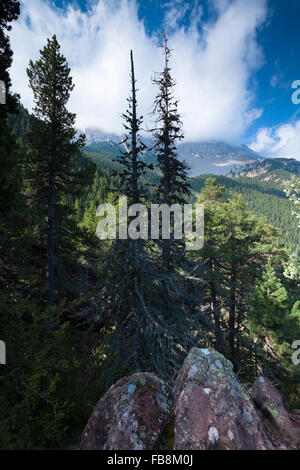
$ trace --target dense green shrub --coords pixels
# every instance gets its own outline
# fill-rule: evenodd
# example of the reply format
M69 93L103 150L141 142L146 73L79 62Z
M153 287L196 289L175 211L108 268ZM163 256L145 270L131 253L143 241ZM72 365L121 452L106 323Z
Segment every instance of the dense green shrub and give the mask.
M25 300L12 296L2 295L0 299L1 311L1 339L5 341L7 350L7 365L1 365L0 373L1 389L0 408L0 449L25 449L66 445L66 437L76 442L87 420L92 409L103 390L101 372L101 348L93 354L94 336L60 321L63 305L52 309L40 307L42 302Z

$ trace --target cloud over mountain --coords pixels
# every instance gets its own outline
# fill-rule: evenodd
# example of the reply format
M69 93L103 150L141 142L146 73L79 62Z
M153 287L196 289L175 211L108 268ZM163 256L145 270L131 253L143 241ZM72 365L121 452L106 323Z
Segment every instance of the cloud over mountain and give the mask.
M155 91L151 81L154 71L161 71L162 63L161 51L157 48L157 38L146 34L143 22L138 15L138 6L134 0L98 0L91 3L88 11L84 12L70 4L63 10L44 0L22 0L22 15L13 28L11 34L11 42L14 53L14 62L11 71L14 89L21 94L24 105L30 108L32 104L32 96L25 71L30 58L36 59L47 38L55 33L70 64L75 85L70 104L70 108L77 113L77 124L80 128L98 127L107 132L120 133L122 129L120 115L124 111L129 90L129 50L133 48L139 92L139 109L150 127L151 123L150 114ZM263 53L257 41L257 30L264 24L267 9L265 0L252 0L248 2L241 0L214 0L215 18L204 22L201 6L190 12L188 25L183 26L179 21L181 16L174 8L181 9L179 0L166 11L165 23L169 24L170 44L174 51L171 65L177 82L176 93L180 101L180 110L183 116L184 128L187 140L221 140L229 142L239 141L253 121L261 115L262 110L255 107L251 81L254 72L263 62Z

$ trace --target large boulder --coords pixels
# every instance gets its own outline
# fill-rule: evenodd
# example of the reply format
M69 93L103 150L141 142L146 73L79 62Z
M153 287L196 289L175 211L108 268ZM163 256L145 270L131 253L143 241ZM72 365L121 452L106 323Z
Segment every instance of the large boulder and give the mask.
M261 411L261 419L269 437L269 438L274 446L279 449L296 448L299 435L299 431L291 419L290 416L284 406L282 396L275 388L269 379L261 376L254 383L251 391L251 395L256 406Z
M174 429L174 450L195 450L218 449L226 450L255 449L260 450L273 448L268 440L262 427L260 419L247 391L238 381L230 361L226 360L221 354L213 350L193 348L185 360L181 370L176 380L173 392L174 401L173 403L175 416Z
M222 449L233 450L296 449L300 441L300 410L295 410L289 415L284 406L281 395L267 378L259 377L255 382L249 394L244 386L238 380L233 370L232 364L219 353L213 350L193 348L187 357L176 379L173 390L173 407L169 405L166 385L152 373L137 373L121 379L107 391L97 404L82 434L81 449L100 450L152 450L154 446L158 449L191 450Z
M152 373L136 373L130 376L122 378L107 391L97 404L83 432L80 446L82 450L137 450L152 449L168 419L169 411L168 399L165 384Z

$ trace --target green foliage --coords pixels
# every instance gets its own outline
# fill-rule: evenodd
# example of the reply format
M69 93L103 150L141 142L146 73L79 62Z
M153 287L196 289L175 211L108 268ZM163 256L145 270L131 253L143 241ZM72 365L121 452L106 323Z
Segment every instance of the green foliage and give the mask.
M11 85L11 81L9 73L9 69L12 63L13 51L11 50L9 36L7 33L11 30L11 23L18 18L20 11L20 2L13 0L2 0L0 4L0 76L0 80L5 83L6 93L6 102L4 105L0 104L0 122L7 117L7 113L15 113L18 100L18 95L13 95L10 91Z
M69 67L55 36L50 39L36 62L31 61L27 72L35 100L34 117L19 105L17 115L17 97L10 94L9 66L13 57L6 32L19 12L19 4L11 0L1 0L0 11L0 77L7 84L8 104L0 109L0 295L0 331L7 348L7 365L0 368L0 447L4 449L21 449L62 447L77 441L94 405L111 381L139 370L152 371L171 382L190 348L213 346L231 360L240 377L250 383L261 372L279 381L291 403L299 407L299 371L291 361L291 342L300 337L299 263L297 219L291 214L298 208L298 180L294 178L287 184L293 171L298 172L296 161L261 162L257 173L242 175L235 178L201 176L190 180L194 194L201 191L199 201L205 207L205 244L200 251L187 254L175 240L165 243L131 239L112 242L99 242L95 235L97 206L105 201L117 206L117 191L123 191L131 202L150 203L155 194L157 203L184 203L191 197L186 165L177 158L176 143L183 137L169 64L170 50L164 37L165 68L154 81L158 88L155 106L157 120L153 134L155 140L154 150L143 153L145 147L137 138L142 122L136 113L135 81L132 55L131 92L128 110L123 116L127 133L126 152L120 153L121 146L106 144L89 146L83 153L84 136L76 137L75 116L66 108L73 85ZM166 427L161 445L172 448L172 433ZM283 242L294 250L290 257L280 243L275 225ZM154 172L147 163L155 164Z
M183 138L181 118L178 109L178 102L174 96L174 92L175 82L172 76L170 66L171 50L168 45L168 37L163 32L163 42L162 46L164 57L164 66L162 71L152 80L158 89L154 104L154 109L153 113L156 120L152 133L154 140L154 147L157 160L157 166L161 176L156 191L156 201L160 204L166 204L170 207L174 204L185 204L190 191L188 176L188 167L186 163L178 158L177 145ZM170 239L164 239L159 241L162 253L162 268L166 271L172 271L180 258L184 258L184 249L183 244L177 241L173 243L174 235L174 220L170 220Z
M20 233L22 221L24 215L24 204L20 195L21 185L20 152L13 134L5 121L1 122L0 133L0 165L1 167L0 182L0 246L3 250L8 244L12 245L14 241Z
M248 334L243 325L249 311L249 305L247 297L253 288L255 280L262 272L269 256L279 255L284 256L284 252L274 246L277 234L275 229L249 212L241 195L234 193L228 198L224 197L226 188L216 184L216 179L208 178L198 200L205 204L205 239L203 248L197 255L201 261L201 275L204 280L205 287L203 300L207 313L211 314L214 319L216 330L217 349L226 354L233 363L236 370L240 369L251 345L247 345Z
M299 301L296 301L290 310L289 304L291 300L289 293L276 275L275 270L269 262L262 276L256 280L253 292L249 298L251 307L252 307L247 319L249 329L257 349L263 354L269 353L279 361L282 369L278 371L277 377L281 383L281 387L286 396L288 395L291 403L296 399L299 392L299 382L300 378L298 366L292 363L292 355L293 351L291 348L292 342L299 339L300 335L300 320Z
M13 53L10 46L9 37L7 33L11 28L11 22L17 19L20 11L20 3L13 0L3 0L0 5L0 80L4 82L6 90L6 104L0 104L0 166L1 170L0 179L0 259L8 263L8 256L11 255L11 248L21 231L23 206L20 194L21 186L20 151L16 143L16 139L6 121L8 113L17 113L18 96L10 93L11 82L9 74L9 69L12 63L12 59Z
M61 283L62 277L66 275L65 265L66 257L71 258L76 256L76 241L84 237L84 232L80 232L80 228L76 225L76 221L72 198L80 197L84 192L86 184L90 182L95 170L94 165L79 168L75 163L75 159L84 143L84 135L76 139L75 116L67 110L66 106L74 86L70 74L70 70L65 58L60 52L60 48L55 35L40 52L40 58L34 64L31 60L27 70L30 86L33 91L35 102L34 116L28 138L29 144L26 173L29 190L30 204L36 215L36 227L40 243L47 245L47 265L48 301L50 305L54 305L57 286Z
M261 279L257 279L254 286L254 292L250 300L252 307L251 313L249 316L249 320L251 327L251 331L257 335L263 337L263 335L270 331L275 335L285 323L286 319L286 312L287 306L286 302L288 294L285 288L277 278L273 267L268 263L265 271L262 275Z
M103 280L99 285L96 308L93 315L89 315L88 322L99 325L102 330L111 332L109 339L109 356L114 358L116 370L121 363L124 369L153 371L161 377L169 379L175 375L181 365L185 355L200 336L201 326L198 315L188 308L193 302L187 291L187 284L191 287L192 282L188 281L175 267L173 252L164 259L164 245L141 239L115 241L106 255L102 276ZM162 116L164 109L163 104L158 105L158 121L155 131L160 174L159 185L155 188L159 195L159 201L167 203L183 201L187 190L185 166L177 159L174 144L179 137L179 117L171 95L172 81L168 66L160 75L157 103L165 99L169 104L168 123L164 128ZM128 203L151 203L150 191L146 191L144 181L148 165L142 160L142 153L145 147L138 136L142 121L137 115L133 61L131 54L131 92L129 100L129 108L123 116L127 136L125 140L126 148L119 156L112 188L116 194L120 192L128 197ZM94 226L93 215L90 209L84 213L83 224ZM168 96L163 98L162 81L168 85ZM100 178L95 181L94 191L99 191ZM109 384L116 378L113 374L108 375ZM168 189L164 190L169 174ZM161 273L161 264L165 267ZM170 54L166 48L165 53Z
M220 186L217 182L215 178L210 177L206 179L204 188L202 190L199 198L198 203L210 203L215 201L221 197L224 194L225 190L225 186Z
M0 448L5 449L24 449L59 446L66 442L67 436L73 441L78 439L94 404L103 390L100 373L100 361L92 356L92 350L96 337L72 327L66 322L61 322L64 306L60 305L54 308L45 308L40 298L30 299L21 299L16 291L11 296L1 294L1 332L6 341L7 353L7 365L2 367L0 373L1 387L0 412L1 416L0 433Z
M27 149L26 134L27 136L29 132L31 127L31 117L28 111L20 104L19 104L17 108L17 114L8 114L7 121L14 134L16 138L17 143L21 152L24 154Z
M294 204L294 209L293 214L299 222L298 224L298 228L300 228L300 178L295 175L286 183L285 188L285 192L289 198L289 200L293 202Z

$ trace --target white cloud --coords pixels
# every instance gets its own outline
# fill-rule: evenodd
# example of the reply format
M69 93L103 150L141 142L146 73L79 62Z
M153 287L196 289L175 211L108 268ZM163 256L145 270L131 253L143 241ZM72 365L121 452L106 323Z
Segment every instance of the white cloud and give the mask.
M219 13L223 13L227 9L229 5L231 0L212 0L212 3L215 8Z
M293 123L287 123L277 127L269 128L261 128L257 133L255 140L249 145L251 149L267 157L295 158L300 161L300 120Z
M137 8L135 0L99 0L92 2L89 12L83 12L70 4L66 11L56 8L46 0L23 0L21 18L14 24L11 34L11 42L14 53L14 60L11 72L14 90L21 94L24 105L31 109L33 95L28 87L26 68L30 59L37 60L41 48L45 45L47 37L56 34L71 67L75 85L69 106L77 115L77 124L80 128L98 127L107 132L122 132L120 115L124 110L129 89L129 49L133 48L139 92L140 111L148 123L155 90L150 82L154 71L161 71L162 58L156 44L156 38L147 36L142 21L138 19ZM170 45L174 49L172 65L177 84L176 93L180 100L180 110L183 115L185 133L188 140L205 140L212 139L228 141L239 141L253 121L261 115L262 111L253 105L253 94L249 85L252 74L262 63L262 52L257 42L256 33L266 19L266 0L253 0L249 3L243 0L215 1L218 8L217 19L204 25L201 34L196 26L201 16L201 8L196 8L192 11L190 28L178 28L177 21L183 15L176 15L174 9L166 12L171 22Z

